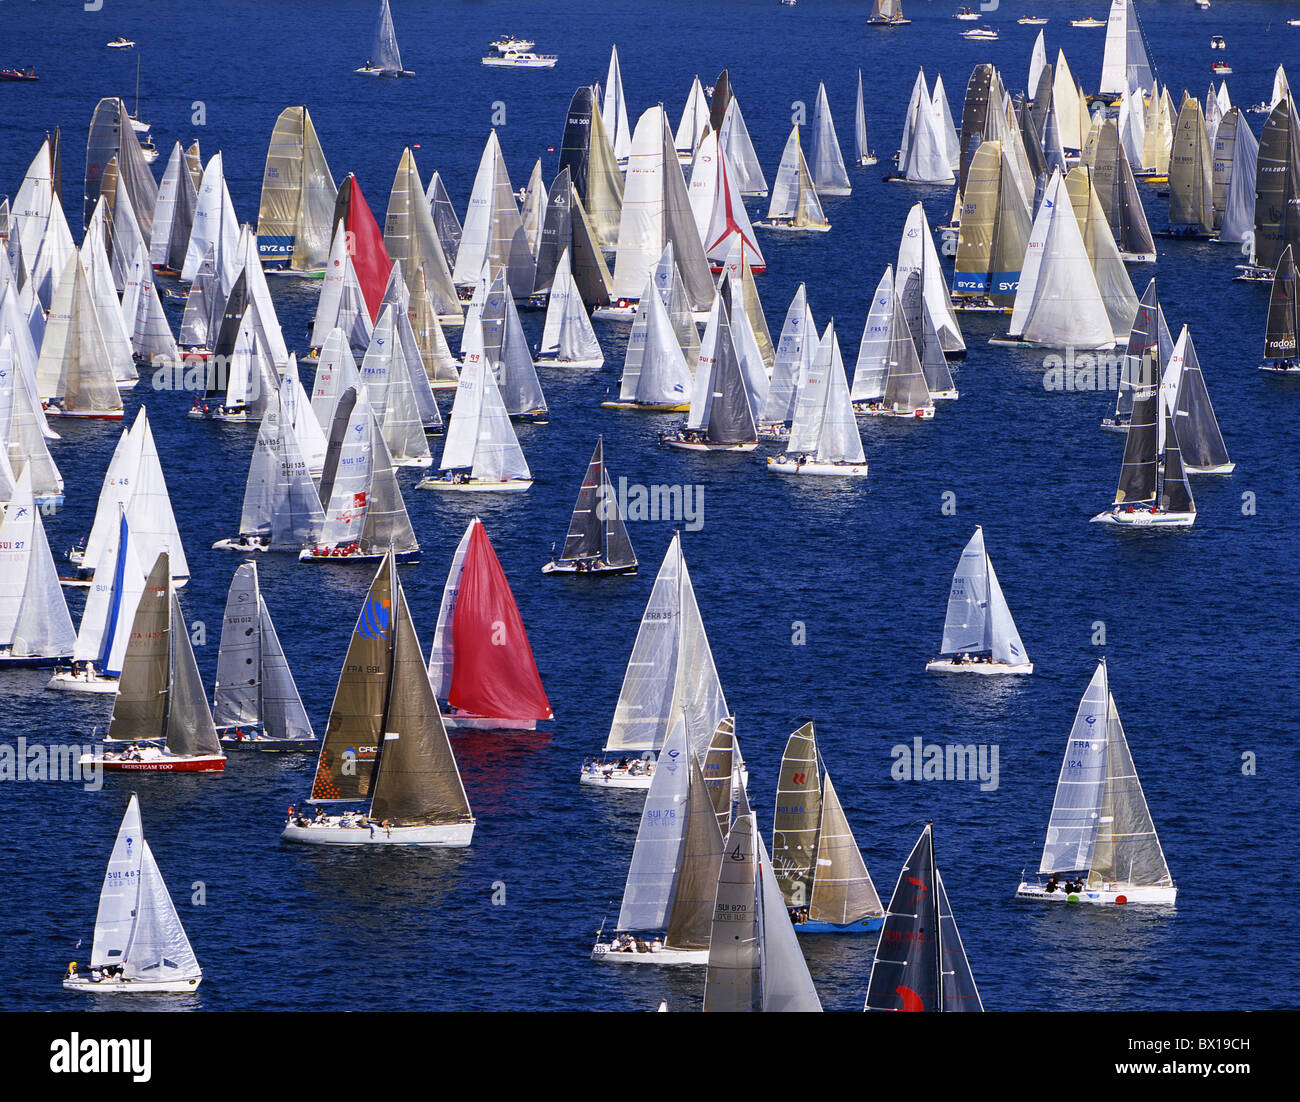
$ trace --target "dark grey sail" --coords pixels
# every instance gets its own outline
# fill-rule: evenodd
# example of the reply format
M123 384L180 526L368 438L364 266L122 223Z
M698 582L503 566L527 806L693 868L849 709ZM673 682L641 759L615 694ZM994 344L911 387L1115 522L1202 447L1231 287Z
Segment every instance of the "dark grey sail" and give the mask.
M183 270L194 221L198 198L198 191L189 172L181 171L176 178L175 205L173 211L166 263L170 270L178 273Z
M719 308L719 322L712 379L713 392L709 406L705 440L717 444L733 444L753 442L757 439L757 432L743 375L731 331L729 315L725 306Z
M1101 127L1092 165L1092 182L1107 218L1112 234L1124 259L1155 260L1155 246L1129 161L1121 143L1115 119L1107 119Z
M572 185L570 195L572 251L570 258L574 280L585 307L591 310L607 305L611 298L612 277L582 202Z
M247 272L241 271L224 306L212 345L212 354L206 363L206 389L204 395L204 400L222 403L226 401L231 364L234 354L239 331L248 307Z
M940 927L939 891L935 873L931 826L927 824L902 868L882 926L869 981L865 1010L938 1011L944 1009L941 979L943 954Z
M1153 276L1143 294L1130 333L1117 394L1115 418L1117 423L1121 423L1131 415L1133 407L1133 393L1143 371L1143 356L1148 350L1153 353L1149 370L1157 373L1144 378L1146 383L1154 383L1172 353L1173 342L1157 297L1156 280Z
M560 257L565 250L572 248L572 234L571 177L566 167L558 173L550 188L542 227L534 276L533 293L537 295L549 293Z
M1182 463L1192 469L1204 471L1224 468L1231 465L1190 333L1184 326L1183 335L1185 346L1183 366L1177 396L1177 442Z
M474 822L471 810L422 655L405 595L388 556L379 570L389 570L395 597L395 614L391 621L393 640L386 687L387 695L381 727L384 735L378 747L370 817L396 825L411 826Z
M460 244L462 233L462 227L440 175L435 172L428 189L427 198L436 231L449 267L453 269Z
M1163 413L1165 428L1164 452L1159 458L1159 509L1164 512L1185 513L1195 513L1195 507L1182 456L1177 432L1171 411L1166 409Z
M724 69L719 75L713 87L710 111L710 125L715 132L720 130L732 95L730 87L728 70Z
M83 205L83 229L88 226L100 194L103 175L110 161L117 157L119 184L127 189L145 245L149 246L152 236L153 215L157 199L157 184L150 171L124 105L118 97L100 99L93 115L88 137Z
M166 749L174 755L191 756L220 753L220 745L193 650L177 595L173 590L170 595L170 675L171 679L166 728Z
M1300 316L1297 309L1297 270L1294 261L1292 248L1288 244L1277 265L1271 291L1266 327L1265 344L1265 357L1273 360L1295 360L1297 356L1297 338L1300 333Z
M1046 176L1047 172L1046 158L1043 156L1041 132L1035 122L1032 107L1019 100L1015 106L1022 142L1031 174L1035 179Z
M357 392L355 387L348 387L340 396L335 407L334 416L330 429L319 487L320 503L323 508L329 507L340 460L353 410L357 400Z
M940 870L936 867L934 872L939 914L941 986L940 1009L945 1012L983 1012L983 1007L957 927L943 882Z
M1288 244L1300 252L1300 122L1289 100L1282 99L1273 110L1263 129L1257 159L1255 220L1255 264L1263 268L1275 268Z
M964 194L971 161L980 144L989 136L988 113L990 106L990 90L993 78L994 66L989 63L976 65L968 82L962 114L960 141L960 158L957 189Z
M562 139L559 167L561 173L567 170L579 197L586 198L590 155L591 120L595 102L594 89L589 86L582 86L576 90L570 102Z
M1132 409L1119 481L1114 500L1115 504L1151 503L1155 501L1157 488L1157 442L1160 393L1158 370L1153 346L1144 349L1132 391Z

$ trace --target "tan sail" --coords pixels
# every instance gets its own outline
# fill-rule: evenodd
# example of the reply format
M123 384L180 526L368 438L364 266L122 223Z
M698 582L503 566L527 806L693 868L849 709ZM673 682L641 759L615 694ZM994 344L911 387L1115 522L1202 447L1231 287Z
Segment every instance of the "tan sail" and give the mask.
M823 783L821 821L816 853L816 868L808 919L844 925L869 917L884 916L884 910L848 823L828 772Z
M822 813L820 781L814 727L810 721L789 736L782 758L778 783L772 839L773 870L788 906L795 907L807 906L811 901L817 864L817 843Z

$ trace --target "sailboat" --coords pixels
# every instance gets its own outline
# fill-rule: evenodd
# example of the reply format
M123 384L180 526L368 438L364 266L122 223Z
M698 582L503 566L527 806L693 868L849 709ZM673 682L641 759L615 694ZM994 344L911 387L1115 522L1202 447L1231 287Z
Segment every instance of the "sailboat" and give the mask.
M104 770L119 772L224 772L225 763L189 637L188 630L171 577L167 552L160 553L149 575L137 605L117 687L112 718L105 740L107 744L127 744L127 748L82 756L82 763L101 763Z
M125 504L119 504L117 510L118 521L107 539L104 552L97 562L73 650L71 668L57 670L46 685L48 689L108 694L116 692L132 621L145 581L145 575L135 551L135 542L126 518Z
M571 271L569 250L565 249L561 254L549 295L541 345L536 365L553 367L598 368L604 365L604 357Z
M291 812L281 836L283 840L318 845L412 845L461 848L470 845L475 824L453 752L421 660L419 642L392 554L383 559L358 616L337 687L308 803L317 806L315 817Z
M877 163L877 158L874 152L869 149L866 124L862 75L859 68L856 104L855 109L855 132L854 155L856 162L861 166L869 166Z
M892 27L908 24L912 21L903 16L901 0L874 0L873 12L867 19L868 25Z
M1156 832L1109 686L1107 665L1103 658L1084 693L1074 719L1059 777L1036 882L1020 882L1015 898L1034 901L1105 904L1175 904L1177 892Z
M976 1012L984 1010L934 855L932 824L927 823L904 865L890 902L873 961L865 1004L865 1010Z
M420 551L383 436L363 389L349 386L340 397L333 419L319 487L319 497L325 516L317 542L299 551L299 562L339 564L377 562L390 555L400 563L419 562Z
M1240 278L1264 282L1272 279L1277 265L1288 244L1295 251L1300 250L1300 114L1289 94L1280 99L1276 98L1285 88L1285 78L1280 69L1275 80L1275 101L1261 135L1257 157L1252 252Z
M813 723L808 722L790 735L783 753L777 789L772 838L772 865L797 933L857 934L878 931L884 922L884 911L830 778L821 761Z
M571 516L568 533L560 556L542 567L542 573L613 574L635 574L639 563L632 548L613 484L604 461L603 435L596 445Z
M753 451L758 444L753 405L735 342L728 310L719 296L715 301L703 341L696 371L690 409L685 425L674 435L660 437L661 443L674 448L698 451Z
M1166 403L1171 412L1171 421L1185 473L1227 475L1236 468L1230 459L1213 408L1188 327L1184 325L1178 340L1175 344L1162 378L1161 387Z
M1093 517L1092 521L1122 527L1192 527L1196 516L1196 508L1180 452L1178 438L1173 421L1175 411L1161 383L1161 372L1156 360L1158 343L1145 348L1133 385L1132 409L1118 486L1110 509Z
M1273 279L1266 325L1264 355L1267 362L1261 365L1260 370L1279 372L1300 372L1300 359L1297 354L1297 340L1300 335L1300 308L1297 296L1297 271L1291 247L1288 243L1279 261Z
M74 653L76 637L41 518L32 495L31 468L23 469L0 524L0 671L17 667L49 667Z
M554 719L511 588L479 517L472 518L453 556L443 594L428 665L428 679L438 700L447 702L444 720L448 727L500 730L535 730L538 723Z
M685 718L688 744L697 756L704 756L720 723L729 714L680 545L680 535L675 534L661 565L636 636L604 748L606 760L586 759L580 777L581 784L606 788L649 788L656 768L653 758L660 752L679 717Z
M791 923L753 812L746 809L736 820L727 836L717 886L710 938L703 1007L705 1012L820 1012L822 1008Z
M1021 275L1021 265L1030 237L1030 212L1016 183L1011 157L999 140L982 141L969 163L964 187L955 261L952 299L957 310L968 312L1006 312L1012 305Z
M358 74L376 77L406 77L415 75L412 71L403 68L388 0L382 0L371 55L364 65L354 70Z
M100 896L88 969L80 971L74 961L63 979L63 989L93 994L140 993L184 994L194 991L202 980L202 973L165 882L143 833L138 797L132 792L110 856Z
M689 410L692 375L667 308L651 278L636 306L636 315L629 337L618 397L602 401L602 408L643 410L653 412L684 412ZM682 299L682 316L692 335L697 333L689 307ZM678 279L669 289L670 295L681 287ZM674 277L677 272L669 257L669 263Z
M297 275L322 276L330 251L333 213L338 193L307 106L291 106L281 111L273 128L265 164L257 226L258 252L263 263Z
M821 339L804 383L799 392L785 454L780 457L767 456L767 470L774 473L866 477L868 468L832 319Z
M713 903L724 849L717 805L709 793L699 757L689 747L685 721L679 716L664 746L645 801L613 939L606 943L603 928L598 933L590 959L607 963L671 965L702 965L708 963ZM648 942L631 931L665 930L663 938L654 937ZM729 820L732 794L728 791L721 806Z
M1169 237L1208 239L1213 236L1213 154L1200 103L1195 97L1188 97L1178 114L1169 168Z
M844 196L851 194L851 188L830 109L824 83L819 83L810 133L810 168L815 186L821 195Z
M926 671L991 675L1002 674L1032 674L1034 665L1028 659L985 546L982 528L978 526L963 551L951 585L941 647L941 656L927 663Z
M935 408L916 345L903 309L902 295L896 293L892 269L887 267L868 315L856 365L851 396L854 412L869 416L885 416L918 420L934 419Z
M51 303L36 373L36 385L45 416L116 420L122 420L123 407L86 275L78 255L74 252L68 260Z
M1156 279L1152 277L1141 299L1131 327L1117 392L1115 412L1101 421L1101 428L1106 431L1126 432L1132 415L1134 391L1144 369L1144 358L1149 353L1149 369L1162 374L1172 353L1173 341L1157 298Z
M796 122L787 141L773 187L766 220L754 224L767 229L790 232L826 232L832 227L825 215L810 171L801 149L798 124Z
M1108 18L1101 76L1098 88L1099 94L1104 97L1120 96L1135 91L1146 92L1152 89L1154 80L1144 41L1144 36L1133 0L1112 0Z
M214 692L213 719L223 748L269 751L316 750L318 746L261 591L256 563L247 561L237 568L228 593L223 622Z
M473 352L468 357L460 374L455 398L447 427L440 469L445 473L439 478L425 477L416 488L472 492L485 491L524 492L532 486L532 477L492 372L479 352Z

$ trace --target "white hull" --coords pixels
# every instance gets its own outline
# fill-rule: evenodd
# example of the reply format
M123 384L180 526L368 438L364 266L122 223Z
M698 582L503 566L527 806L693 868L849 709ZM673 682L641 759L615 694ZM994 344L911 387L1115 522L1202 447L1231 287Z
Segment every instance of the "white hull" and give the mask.
M596 309L592 314L593 320L631 323L634 319L638 303L631 303L624 306L609 306Z
M613 768L607 771L602 769L595 772L585 770L580 773L580 784L604 788L635 789L649 790L654 774L647 772L633 774L624 769Z
M603 367L605 360L601 359L568 361L551 358L552 359L537 359L534 366L541 367L582 369L597 369Z
M931 391L930 396L932 401L949 400L956 400L959 395L957 390L955 388L941 391Z
M1017 889L1015 898L1050 903L1081 903L1123 905L1127 904L1172 905L1176 902L1177 887L1130 887L1108 886L1095 890L1087 887L1077 892L1067 892L1060 888L1051 893L1046 892L1042 884L1022 882Z
M88 974L63 978L62 986L66 990L94 994L183 994L193 992L201 982L201 978L164 981L152 981L125 979L116 976L95 982Z
M61 670L53 675L46 685L46 689L101 694L115 694L118 687L118 678L94 674L89 674L67 670Z
M1092 522L1127 528L1156 527L1193 527L1196 514L1180 512L1154 513L1145 510L1135 511L1131 513L1111 511L1103 512L1091 518Z
M889 417L908 420L927 420L934 418L934 408L926 408L909 411L903 411L885 408L872 408L865 403L853 403L854 413L862 416Z
M669 438L663 438L662 443L667 446L681 450L709 452L719 451L738 452L750 452L756 449L758 445L757 441L734 444L718 444L702 443Z
M222 539L212 545L213 550L224 550L249 553L250 552L269 552L269 544L257 542L247 542L238 538L234 539Z
M403 827L398 826L385 829L375 822L364 826L339 826L340 816L330 817L325 823L302 826L287 823L281 836L282 840L307 844L345 846L374 845L414 845L434 847L465 847L470 845L475 822Z
M865 477L869 474L867 463L856 464L809 461L802 462L782 457L767 457L767 466L768 472L798 475L813 475L847 477Z
M664 947L649 952L631 951L614 951L611 943L597 942L593 948L591 955L591 960L622 964L679 965L707 965L709 953L707 949L701 950L681 950Z
M766 229L775 232L800 233L822 233L827 232L832 228L830 223L799 226L789 223L775 222L765 220L752 223L754 227Z
M1204 467L1187 465L1184 469L1186 473L1190 474L1215 475L1224 475L1232 473L1235 469L1235 462L1228 462L1230 463Z
M983 675L1026 675L1033 673L1033 663L1010 664L995 662L977 662L971 661L956 663L950 659L935 659L928 662L925 668L927 672L964 673Z
M1259 365L1259 370L1272 373L1291 375L1300 375L1300 365L1292 361L1290 366L1279 366L1280 361L1275 361Z
M448 729L477 730L508 730L533 731L537 729L538 719L509 719L480 716L453 710L441 712L444 725Z
M478 481L457 482L443 479L425 478L415 485L417 489L430 489L444 491L467 492L525 492L533 485L532 480Z

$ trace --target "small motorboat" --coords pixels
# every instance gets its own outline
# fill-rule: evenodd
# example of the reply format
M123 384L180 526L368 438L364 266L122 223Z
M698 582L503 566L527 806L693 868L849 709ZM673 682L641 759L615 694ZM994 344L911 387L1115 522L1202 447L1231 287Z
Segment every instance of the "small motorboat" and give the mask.
M955 13L954 18L961 21L978 21L981 16L968 7L962 7Z
M1219 75L1230 75L1233 71L1230 65L1225 61L1215 61L1210 67L1212 73Z
M960 32L960 36L969 40L997 40L999 36L997 30L992 28L974 28Z
M533 49L536 43L532 40L517 38L512 35L506 35L489 45L500 53L511 51L524 51Z
M1221 50L1226 49L1226 44L1224 39L1221 35L1216 35L1211 38L1210 47L1212 49Z
M1107 22L1090 17L1082 19L1070 20L1070 26L1078 28L1096 28L1105 26Z
M1037 26L1047 24L1049 20L1045 17L1033 16L1023 16L1018 20L1018 24L1023 25L1028 25Z
M121 49L131 48L135 46L135 42L124 37L120 36L114 40L106 44L108 48Z
M0 70L0 80L9 81L35 81L39 79L35 72L34 67L29 66L25 69L13 68L4 69Z
M1196 6L1201 10L1208 10L1211 5L1211 0L1194 0Z

